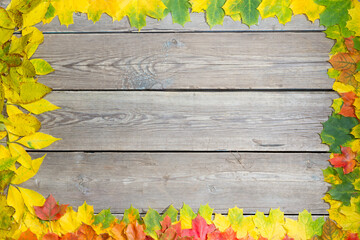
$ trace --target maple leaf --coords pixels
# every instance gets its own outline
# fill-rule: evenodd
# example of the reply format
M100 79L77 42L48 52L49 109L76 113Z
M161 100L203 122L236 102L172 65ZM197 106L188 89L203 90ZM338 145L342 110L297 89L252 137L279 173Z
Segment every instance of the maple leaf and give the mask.
M145 233L155 239L156 239L157 235L156 231L160 230L162 227L160 223L161 217L158 212L153 209L149 208L149 209L146 214L143 218L145 226Z
M360 34L360 3L357 1L353 1L354 7L348 11L349 16L351 16L351 19L348 21L347 22L346 27L350 30L355 32L358 37Z
M90 226L86 224L82 224L77 231L76 234L79 240L92 240L97 238L97 235L94 229Z
M349 233L351 232L347 233L346 240L359 240L358 234L356 233Z
M173 23L177 23L183 26L184 26L185 23L190 21L189 7L190 9L191 5L188 0L163 0L163 2L167 8L164 12L164 15L167 15L168 12L171 12Z
M104 229L109 228L111 224L115 221L116 217L111 214L110 209L105 209L100 212L100 213L95 216L93 224L95 225L99 225L101 222L101 228Z
M170 205L162 216L161 218L163 221L165 217L168 216L169 216L172 222L176 222L177 221L178 211L173 205Z
M317 4L312 0L292 0L291 3L290 7L295 15L301 14L305 14L308 18L309 20L313 22L317 19L319 18L320 13L322 13L324 11L325 7Z
M123 221L120 223L116 223L115 221L115 223L111 229L110 231L112 235L113 235L115 239L120 240L126 240L126 236L124 231L126 227L126 225Z
M145 240L146 236L145 232L144 231L144 225L141 225L136 221L127 226L125 232L126 235L128 240Z
M356 117L354 104L355 100L357 97L355 93L353 92L348 92L344 93L340 93L341 96L343 101L343 104L339 113L340 114L346 117Z
M198 215L202 216L205 220L206 220L207 224L211 224L212 222L212 218L213 210L215 209L211 208L208 204L204 205L200 205L200 207L198 211Z
M320 135L323 143L329 144L330 148L330 152L337 153L341 153L340 145L345 146L349 142L355 138L350 134L351 129L357 125L358 121L356 118L346 117L336 114L329 116L329 120L323 123L323 129Z
M74 233L67 233L61 237L61 240L78 240L78 238L76 234Z
M192 229L184 229L182 232L182 236L185 236L194 237L195 240L206 240L207 238L207 234L211 233L211 232L215 231L216 228L214 224L208 225L206 222L204 218L199 215L194 219L192 221Z
M158 236L158 239L163 240L177 239L177 238L181 237L181 223L179 222L173 225L172 222L171 218L169 216L165 216L164 220L160 222L161 226L161 230L157 230L156 232Z
M59 240L60 238L57 234L53 233L46 233L42 238L42 240Z
M29 229L26 231L21 233L20 238L19 236L18 240L37 240L37 236Z
M342 71L337 79L337 80L343 83L349 84L354 86L357 87L358 83L355 79L354 75L356 72L357 68L357 64L360 60L360 55L357 53L337 53L336 55L332 56L330 60L328 61L331 63L335 70L337 70Z
M258 9L263 19L264 18L273 17L277 16L279 23L284 24L290 21L292 16L292 12L290 8L289 9L290 4L290 0L263 0L257 9Z
M60 219L66 212L67 206L69 205L61 205L57 204L53 196L50 194L48 198L46 200L43 206L34 206L34 209L37 217L43 220L51 221Z
M124 214L122 221L126 223L127 224L133 223L134 222L140 219L140 217L138 209L134 208L131 204L131 207L129 209L125 209Z
M238 240L237 236L236 238L236 233L232 228L228 228L223 232L217 230L209 234L207 239L210 240Z
M343 231L338 227L336 225L331 219L327 219L323 226L322 236L315 236L311 239L314 240L328 240L333 239L340 240L344 239L345 235Z
M331 164L335 167L343 167L343 170L345 174L349 173L353 171L356 164L356 159L355 161L356 155L356 153L352 151L350 147L344 147L340 146L341 148L341 154L334 154L334 157L330 159L329 160Z
M240 14L243 23L249 26L253 25L258 23L260 14L257 8L261 2L261 0L244 0L240 1L236 0L227 0L223 7L226 15L234 16L235 15Z
M268 217L265 217L264 213L260 212L256 212L254 219L255 226L257 227L261 236L271 239L279 239L283 238L286 234L286 232L283 226L284 224L284 213L279 210L281 209L274 209L276 210L271 209Z

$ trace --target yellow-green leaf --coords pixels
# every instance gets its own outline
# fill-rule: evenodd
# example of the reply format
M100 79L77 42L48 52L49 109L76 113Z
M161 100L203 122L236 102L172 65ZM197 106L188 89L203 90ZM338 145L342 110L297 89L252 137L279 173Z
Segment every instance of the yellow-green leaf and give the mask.
M256 212L256 213L253 220L261 236L266 238L275 240L279 240L283 239L286 233L285 229L284 228L284 213L279 210L281 209L274 209L276 210L271 209L268 217L265 217L264 213L260 212Z
M9 29L1 28L0 26L0 44L2 44L9 40L11 37L14 31L13 29Z
M5 9L0 7L0 27L3 28L9 29L13 29L15 28L15 24L14 23L10 17L8 13Z
M23 27L33 26L34 25L38 23L44 18L50 3L50 1L42 1L42 2L37 5L37 6L27 13L23 14Z
M27 136L33 134L39 130L41 126L41 125L40 121L35 118L34 116L27 114L21 113L20 113L13 115L9 116L8 120L12 123L10 125L6 125L7 130L12 133L19 136Z
M204 218L207 223L208 224L212 224L212 218L213 210L215 209L211 208L208 204L204 205L201 205L198 211L198 214Z
M17 188L13 186L9 186L7 198L7 204L15 209L15 213L13 216L15 220L15 221L20 222L20 220L22 217L24 213L24 201L22 196L20 192Z
M213 222L218 229L222 232L223 232L228 228L230 227L230 222L227 216L224 216L220 214L215 214L215 217Z
M25 35L31 34L29 40L29 42L36 43L36 44L40 44L44 41L44 37L42 32L35 27L26 27L26 28L22 30L22 34Z
M42 157L37 159L32 160L32 168L29 169L24 167L25 166L21 166L15 171L15 175L13 178L11 182L13 184L20 184L28 180L34 176L35 176L39 169L42 163L44 158L45 158L46 154Z
M88 225L91 225L93 223L94 219L94 211L93 206L88 205L85 200L83 205L78 208L78 212L77 215L79 220L84 223Z
M5 94L6 98L10 100L12 103L21 104L26 104L34 102L39 100L52 91L52 89L40 83L36 82L26 82L20 84L20 95L15 92L5 88Z
M307 16L309 20L313 22L317 19L319 19L319 15L324 11L325 7L317 4L312 0L291 0L291 2L290 7L295 15L301 14L305 14Z
M29 61L33 64L33 65L35 69L36 74L39 75L45 75L50 73L54 71L54 70L50 65L49 63L42 59L33 59Z
M53 137L50 135L38 132L37 133L27 136L24 137L17 141L19 143L31 149L41 149L46 147L50 145L54 142L60 140L60 138L57 138Z
M61 108L57 106L44 99L39 99L41 100L32 103L26 104L21 104L21 108L22 107L32 113L37 115L45 112L59 109Z
M257 9L258 9L260 13L262 18L266 18L273 17L277 16L278 19L281 24L284 24L290 21L292 16L292 12L290 8L289 9L290 4L290 0L263 0Z
M358 37L359 35L360 37L360 3L357 1L352 1L354 5L353 5L354 7L348 11L348 12L351 17L352 18L348 21L347 22L346 26L350 31L354 31Z
M181 228L184 229L191 229L192 227L192 221L196 216L196 215L190 207L190 206L184 203L182 208L180 210L180 216Z

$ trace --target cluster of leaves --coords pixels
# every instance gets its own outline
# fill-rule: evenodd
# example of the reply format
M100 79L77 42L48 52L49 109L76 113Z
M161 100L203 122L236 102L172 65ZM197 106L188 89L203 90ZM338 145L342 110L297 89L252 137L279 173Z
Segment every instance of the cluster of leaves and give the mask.
M227 215L216 214L213 218L213 209L206 205L201 205L196 215L188 205L184 204L180 212L171 205L162 215L150 208L144 217L140 217L139 211L132 207L126 209L122 220L117 219L108 210L104 210L95 216L93 208L85 203L79 207L77 212L67 205L59 205L51 195L46 199L40 199L44 203L40 206L35 206L24 215L26 219L18 230L14 232L13 238L21 240L26 239L32 240L39 239L47 240L74 239L79 239L153 240L251 240L260 239L285 240L328 239L359 240L358 234L343 231L334 224L330 219L325 222L324 218L319 218L314 221L310 213L305 210L299 214L298 220L284 218L284 213L278 209L270 210L268 217L259 211L253 216L244 217L242 209L236 207L229 210ZM28 192L29 197L33 194L38 197L36 192Z
M28 154L24 147L34 149L41 149L48 146L59 139L40 132L41 122L34 116L44 112L54 110L59 108L42 98L52 90L38 81L37 76L47 74L53 71L50 65L42 59L31 59L38 46L43 42L43 34L29 22L29 16L34 15L33 10L36 6L32 1L12 1L18 3L16 8L0 9L0 239L12 237L13 232L18 231L22 223L23 216L27 214L25 207L31 210L34 203L40 204L40 197L32 199L27 196L30 190L15 187L31 178L38 172L45 156L35 159Z
M192 239L357 239L360 231L360 172L359 168L360 154L360 88L360 3L356 0L126 0L12 0L7 9L0 8L0 115L0 140L4 140L0 148L0 238L13 239ZM321 134L322 141L329 145L332 153L329 160L333 166L324 170L324 179L333 186L323 199L330 204L329 215L338 225L331 221L320 218L313 222L310 214L305 211L299 214L298 220L285 219L281 210L271 210L268 217L258 211L254 216L244 217L240 208L230 208L227 216L216 214L212 220L212 209L208 206L201 206L197 215L185 204L180 211L179 220L177 210L171 206L162 216L151 208L142 219L135 208L126 209L123 220L119 221L107 210L101 211L98 215L94 215L93 208L85 203L75 211L66 205L58 205L52 196L46 200L39 194L31 190L22 188L17 185L34 176L39 169L44 157L33 160L23 147L40 149L48 146L58 139L43 133L38 132L41 125L34 115L59 108L42 98L52 90L37 81L36 76L47 74L53 71L50 65L42 59L30 59L43 39L43 35L34 25L40 22L49 23L57 16L62 24L68 25L73 23L73 12L87 13L89 20L98 21L103 13L110 15L114 20L120 20L127 16L131 25L139 29L145 26L147 16L161 20L170 12L174 23L183 25L190 20L190 12L206 12L206 20L210 27L222 23L225 15L229 16L235 21L241 21L249 26L257 23L260 18L277 17L280 23L284 24L290 21L293 14L305 14L311 22L320 19L320 24L326 26L326 36L337 41L331 51L330 63L334 66L329 71L329 76L336 79L334 87L341 97L333 101L334 112L324 124L324 129Z
M344 230L349 230L355 232L360 232L360 124L359 120L360 114L360 71L360 39L359 35L360 5L359 1L342 1L346 10L344 14L336 19L332 19L322 20L320 15L320 23L327 21L327 29L325 32L328 38L337 40L331 51L330 62L333 68L329 69L328 75L336 80L332 88L339 93L340 98L334 100L332 106L334 110L332 114L329 118L323 125L323 130L321 134L322 141L330 146L331 155L329 160L333 167L329 167L323 171L325 181L331 184L331 187L323 199L330 204L329 214L331 219L335 220Z

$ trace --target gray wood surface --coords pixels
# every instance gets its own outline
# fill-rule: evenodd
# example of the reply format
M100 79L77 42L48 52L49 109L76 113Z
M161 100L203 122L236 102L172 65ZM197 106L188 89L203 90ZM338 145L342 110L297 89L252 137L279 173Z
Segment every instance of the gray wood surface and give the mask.
M43 58L49 61L56 70L53 74L42 76L39 80L56 89L331 89L333 80L328 78L327 69L331 65L327 63L329 51L334 41L325 38L325 33L301 33L171 33L155 34L149 33L133 34L56 34L46 35L44 44L39 48L34 58Z
M326 121L331 111L330 107L332 99L337 95L331 92L193 92L131 91L75 91L53 92L46 98L63 109L57 111L41 114L39 118L43 124L42 130L65 140L54 143L47 149L58 150L163 150L191 151L195 150L208 151L226 151L230 150L247 151L327 151L328 147L322 144L318 135L322 128L321 122Z
M280 208L288 214L293 214L297 213L305 208L315 214L326 214L327 204L320 200L329 186L322 181L322 170L328 166L328 154L300 153L245 153L232 152L228 153L49 153L37 175L22 186L37 190L46 196L51 192L59 202L78 206L82 204L84 200L95 206L95 211L110 207L114 213L121 213L132 204L143 212L149 207L161 211L171 204L178 208L185 202L195 210L202 204L208 203L218 212L226 213L227 209L236 205L244 209L244 213L253 213L257 210L267 212L272 208ZM42 156L38 152L35 156Z

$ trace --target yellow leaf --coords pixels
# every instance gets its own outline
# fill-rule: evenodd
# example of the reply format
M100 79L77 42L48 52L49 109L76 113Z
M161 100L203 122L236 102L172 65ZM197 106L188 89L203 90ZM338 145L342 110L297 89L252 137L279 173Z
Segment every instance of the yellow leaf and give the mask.
M40 22L44 17L46 13L50 3L50 1L42 1L42 2L38 4L35 8L33 8L30 12L23 14L23 27L27 27L32 26Z
M202 12L206 10L209 4L209 0L191 0L192 8L192 12Z
M9 132L8 137L9 142L14 142L19 139L19 136L15 135L11 133L10 134Z
M1 131L0 134L0 140L1 140L7 136L7 132L5 131Z
M279 210L281 209L274 209L276 210L271 209L268 217L265 217L264 213L260 212L256 212L254 219L253 218L255 225L256 226L261 236L266 238L270 240L279 240L283 239L286 233L285 229L284 228L284 213Z
M41 123L35 117L28 114L20 113L17 114L9 116L8 120L12 123L10 124L6 124L6 127L8 131L18 136L28 136L33 134L39 130L41 126Z
M18 157L17 160L18 164L19 163L26 168L31 169L32 167L32 160L30 156L25 150L24 148L19 145L15 143L9 143L8 146L12 157Z
M306 240L306 230L305 225L301 224L297 221L292 219L286 219L286 222L285 227L287 231L287 233L290 237L295 239L296 240Z
M42 236L50 230L41 222L40 222L39 218L38 218L32 213L27 212L25 215L24 219L24 223L27 230L28 228L35 234L36 234L38 239L42 239ZM34 205L34 206L38 206L39 205ZM33 206L32 206L31 207L33 210ZM47 222L46 224L48 224ZM25 203L26 205L26 202Z
M61 108L57 106L44 99L39 99L41 100L32 103L26 104L21 104L21 108L22 107L30 112L34 114L40 114L49 111L60 109Z
M78 217L79 221L80 221L88 225L91 225L93 223L94 219L94 211L93 206L88 205L85 200L83 205L78 208Z
M333 90L338 92L339 93L343 93L353 91L351 92L355 92L355 88L353 86L344 84L344 83L339 82L335 82L333 85Z
M10 152L5 146L1 145L0 146L0 158L9 158L11 157L11 153Z
M9 29L1 28L0 26L0 44L2 44L9 40L12 36L14 31L13 29Z
M8 87L4 86L5 93L5 97L10 101L13 103L18 104L26 104L34 102L39 100L45 96L47 94L53 90L43 84L36 82L25 82L20 84L20 95L16 92L14 91L9 89ZM35 74L35 69L34 72Z
M50 73L54 71L54 70L50 65L49 63L42 59L33 59L29 61L33 64L33 65L35 69L36 73L36 74L41 75L45 75Z
M45 199L42 195L32 190L19 187L18 188L23 198L25 204L28 210L31 214L35 215L34 206L43 206Z
M291 0L291 2L290 7L295 15L302 14L306 14L306 15L310 21L314 22L317 19L319 19L319 15L324 11L325 7L317 4L312 0Z
M35 27L26 27L26 28L22 30L22 34L25 35L32 33L30 39L29 37L29 42L36 43L36 44L40 44L44 41L44 37L42 32Z
M354 7L348 11L348 12L351 17L352 18L348 21L347 22L346 26L350 31L354 31L358 37L360 34L360 3L357 1L352 1L354 5L353 5Z
M8 13L5 9L0 7L0 27L2 28L9 29L13 29L15 28L15 24L14 23L8 14Z
M290 8L289 9L290 4L290 0L263 0L257 9L258 9L262 18L266 18L273 17L277 16L279 23L284 24L290 21L292 16L292 12Z
M8 105L7 104L6 109L8 116L13 116L19 114L23 114L23 112L15 106L13 105Z
M21 166L15 171L15 175L12 179L11 183L14 184L20 184L28 180L34 176L35 176L39 169L46 155L46 153L43 157L36 159L32 160L31 165L32 163L32 168L29 169L23 166Z
M38 132L37 133L27 136L24 137L17 141L19 143L31 149L41 149L46 147L50 145L54 142L62 139L58 138L55 138L50 135Z
M60 23L67 26L74 23L73 20L73 13L75 10L74 5L74 1L72 0L62 0L60 1L52 1L52 3L51 3L55 9L55 16L56 14L59 18Z
M213 222L218 229L222 232L223 232L228 228L230 227L230 223L228 218L227 217L220 214L215 214L215 217Z
M15 221L20 222L20 219L22 219L24 212L24 201L22 196L19 190L13 186L10 185L8 190L7 203L8 205L13 207L15 209L15 213L13 216L15 220Z
M359 232L360 226L360 214L358 209L360 205L360 197L354 198L355 197L351 198L351 202L350 206L343 206L341 207L339 212L345 216L346 217L341 220L336 222L345 230L351 231L355 233L355 232Z
M71 232L75 232L77 229L82 223L78 218L77 213L71 208L73 207L68 207L65 214L58 220L59 225L60 224L62 232L65 233Z
M34 43L30 43L25 47L25 51L27 58L31 58L36 51L39 45L39 44Z

